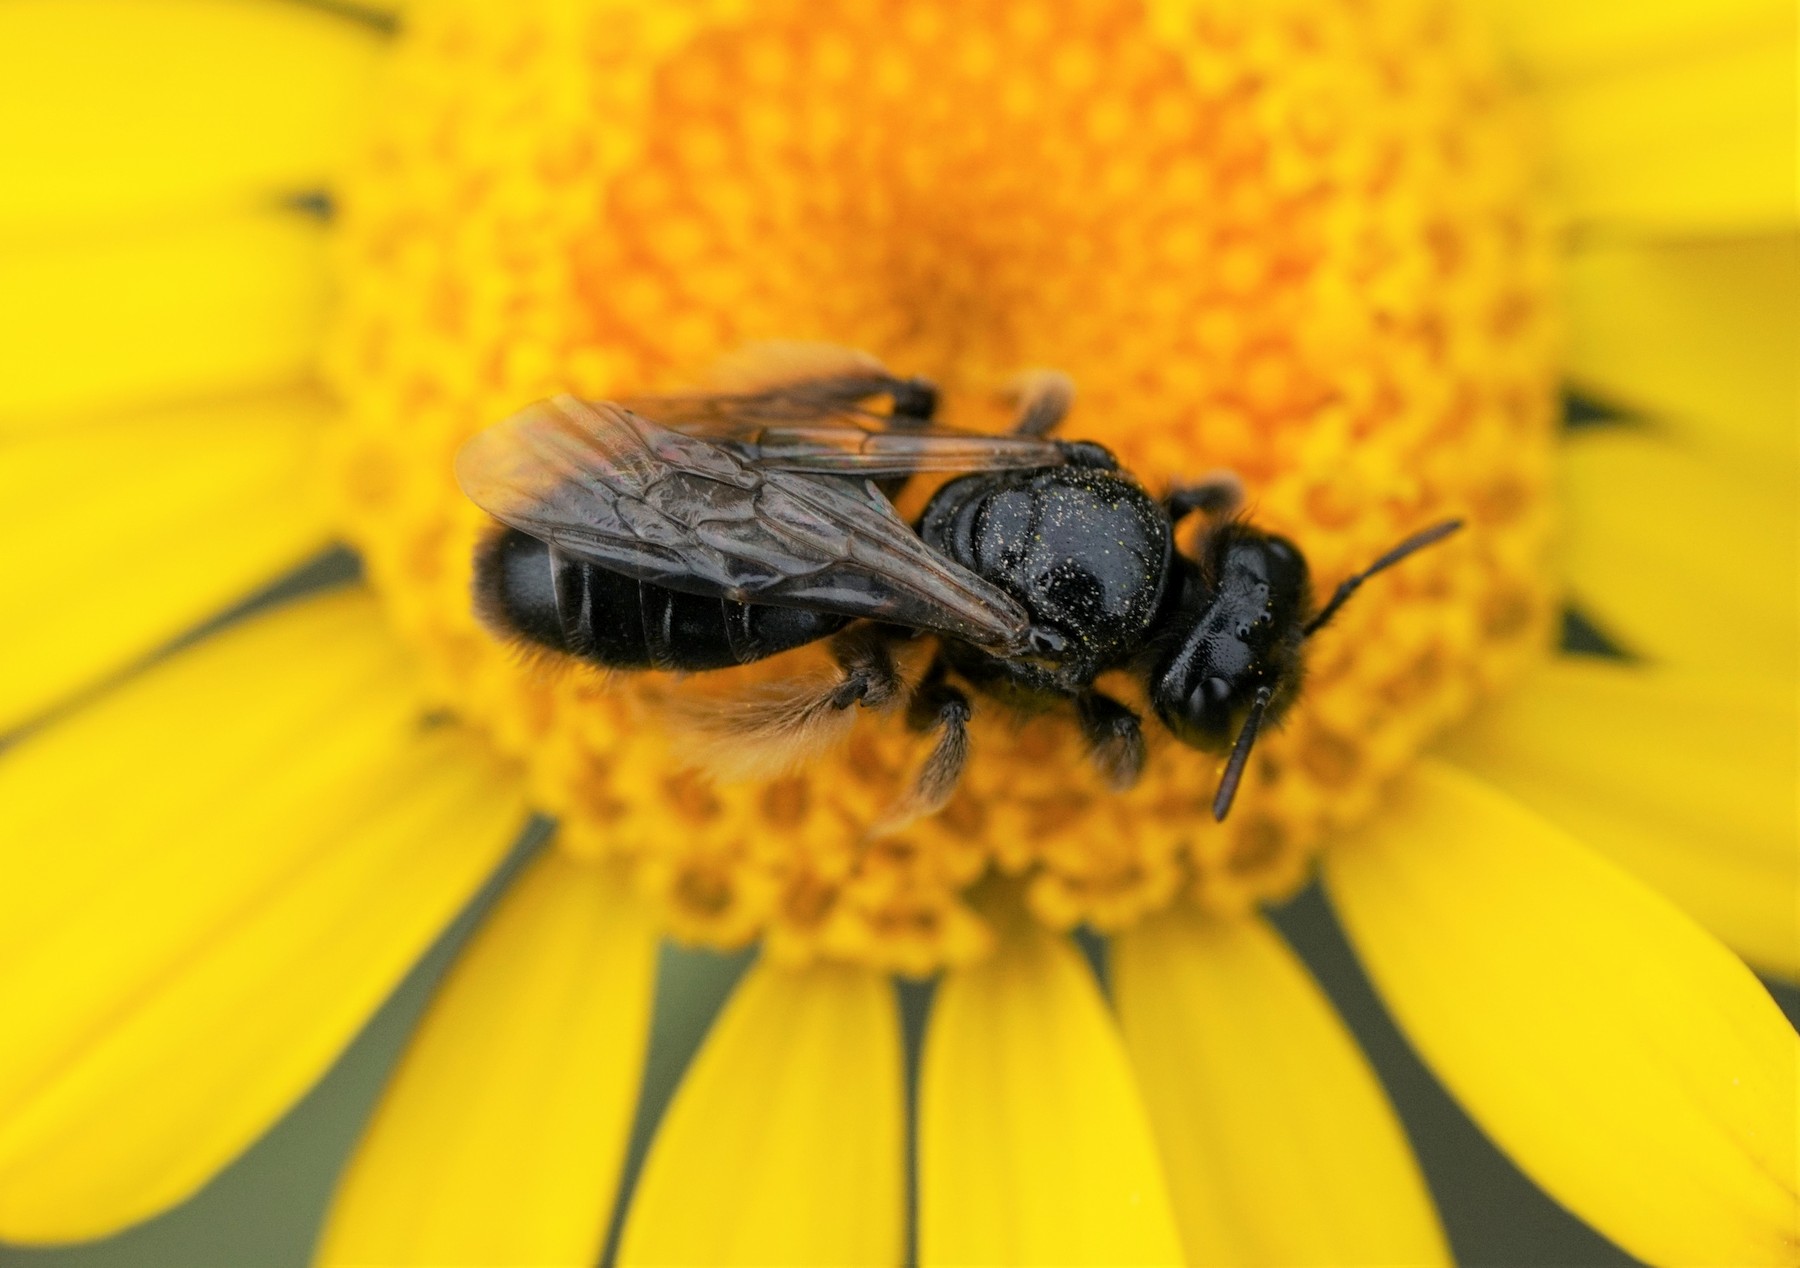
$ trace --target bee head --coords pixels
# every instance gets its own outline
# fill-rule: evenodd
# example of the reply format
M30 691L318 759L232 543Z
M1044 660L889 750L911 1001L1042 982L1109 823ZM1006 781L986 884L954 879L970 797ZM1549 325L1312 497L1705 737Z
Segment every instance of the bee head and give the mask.
M1151 703L1159 719L1183 743L1206 752L1229 751L1260 697L1263 711L1278 715L1297 691L1301 670L1302 624L1311 602L1306 561L1290 541L1237 522L1226 522L1209 534L1199 560L1180 570L1176 618L1170 622L1170 634L1147 679Z
M1340 584L1323 607L1313 613L1307 564L1295 544L1235 520L1222 523L1208 535L1199 561L1180 561L1176 605L1162 653L1153 664L1147 683L1157 716L1181 742L1209 752L1231 752L1212 806L1215 818L1222 820L1230 808L1258 732L1265 723L1278 720L1299 693L1305 641L1325 625L1368 578L1458 531L1463 523L1453 518L1416 533Z

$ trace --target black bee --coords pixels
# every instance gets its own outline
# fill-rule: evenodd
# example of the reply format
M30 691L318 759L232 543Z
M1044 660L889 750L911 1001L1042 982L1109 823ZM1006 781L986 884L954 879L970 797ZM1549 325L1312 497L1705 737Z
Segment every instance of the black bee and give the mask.
M1227 815L1258 730L1280 718L1300 690L1304 648L1364 580L1457 530L1460 521L1444 521L1403 541L1314 607L1306 561L1295 544L1241 520L1236 477L1219 476L1155 499L1098 443L1051 439L1073 396L1067 377L1044 371L1025 379L1011 433L991 436L932 425L937 393L927 380L896 377L861 353L787 351L788 372L742 390L592 403L564 396L536 404L470 440L456 460L465 493L503 525L479 546L474 566L477 613L497 633L611 669L700 671L736 666L828 638L841 670L832 682L716 705L714 733L737 744L810 742L849 719L852 704L877 709L905 701L912 726L937 734L904 815L937 810L951 794L967 756L968 688L1028 711L1070 705L1097 764L1115 787L1129 787L1141 772L1145 748L1138 714L1094 687L1101 673L1125 669L1141 677L1156 716L1184 745L1229 756L1212 805L1216 819ZM890 500L909 476L953 472L910 527ZM907 684L893 656L895 644L920 632L937 636L937 651L919 681ZM1196 512L1210 521L1194 558L1176 548L1175 525Z

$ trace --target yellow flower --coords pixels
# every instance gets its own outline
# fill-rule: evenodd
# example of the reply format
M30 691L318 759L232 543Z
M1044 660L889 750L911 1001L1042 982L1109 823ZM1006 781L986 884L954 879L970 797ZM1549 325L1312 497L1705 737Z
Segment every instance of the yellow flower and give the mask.
M1283 0L1279 3L421 3L398 39L346 7L194 1L15 3L0 11L1 488L10 612L0 696L0 1239L43 1244L99 1236L179 1203L249 1145L313 1083L506 856L529 806L558 816L557 839L524 864L441 986L344 1177L322 1243L329 1262L592 1262L604 1241L639 1092L661 937L761 950L672 1099L622 1217L626 1261L985 1261L1441 1262L1449 1252L1404 1133L1363 1055L1301 962L1258 912L1318 873L1373 982L1420 1053L1484 1131L1554 1199L1649 1262L1796 1262L1796 1036L1748 969L1800 974L1796 830L1794 25L1789 5ZM939 818L873 842L865 834L919 754L901 728L864 720L844 755L774 783L714 783L685 768L641 684L533 674L479 628L467 604L468 554L482 517L455 493L449 458L472 431L555 389L600 396L675 386L742 341L828 338L940 380L953 417L989 426L993 389L1025 365L1058 365L1082 385L1070 432L1103 440L1154 485L1228 465L1249 478L1258 522L1294 535L1327 583L1434 516L1468 513L1470 532L1373 584L1312 652L1310 686L1222 828L1204 819L1217 764L1164 745L1131 795L1100 792L1064 723L984 721L965 790ZM368 578L202 625L336 538L356 546ZM917 1072L907 1072L892 974L938 974ZM1631 657L1546 656L1562 580L1574 609ZM1065 934L1081 923L1110 935L1110 999ZM1556 434L1556 389L1612 421ZM908 1103L916 1103L916 1226L908 1229Z

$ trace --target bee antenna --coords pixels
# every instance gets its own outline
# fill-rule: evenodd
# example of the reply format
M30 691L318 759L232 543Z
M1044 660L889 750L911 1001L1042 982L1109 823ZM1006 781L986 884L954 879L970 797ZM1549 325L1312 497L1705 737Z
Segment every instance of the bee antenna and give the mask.
M1272 690L1266 686L1258 689L1245 720L1235 741L1214 799L1212 810L1215 821L1223 821L1233 804L1253 744L1261 725L1263 717L1272 695Z
M1444 539L1463 527L1462 519L1452 519L1440 523L1408 538L1384 554L1365 569L1341 582L1323 609L1303 627L1302 636L1309 637L1326 625L1357 589L1371 577L1400 562L1417 551Z

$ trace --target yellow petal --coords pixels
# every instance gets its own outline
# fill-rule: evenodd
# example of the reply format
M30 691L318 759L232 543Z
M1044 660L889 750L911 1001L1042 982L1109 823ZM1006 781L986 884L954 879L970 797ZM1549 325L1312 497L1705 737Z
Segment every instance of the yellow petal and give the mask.
M404 656L386 636L367 596L330 596L271 613L181 653L0 756L0 1017L0 1239L42 1243L102 1235L179 1202L250 1143L318 1078L507 850L521 809L510 781L455 727L421 727Z
M1077 1263L1159 1264L1181 1262L1182 1251L1154 1138L1119 1035L1089 972L1066 941L1037 930L1017 929L989 961L947 974L937 994L926 1037L919 1095L919 1256L924 1264Z
M0 347L6 348L6 373L0 377L0 436L47 415L206 396L291 383L306 374L316 355L327 300L323 226L299 214L268 213L217 218L177 227L141 226L95 238L0 245Z
M1650 883L1753 963L1792 976L1800 976L1800 825L1796 821L1796 734L1800 729L1793 686L1568 657L1542 669L1530 683L1487 708L1446 745L1453 758Z
M536 860L507 895L452 969L402 1060L337 1194L318 1257L327 1264L593 1264L599 1256L624 1147L632 1123L648 1028L657 935L644 910L609 871L550 850Z
M1768 995L1743 964L1659 896L1503 795L1442 763L1426 763L1400 788L1388 814L1326 856L1330 893L1379 990L1425 1059L1485 1131L1552 1196L1631 1253L1653 1263L1746 1265L1795 1262L1800 1213L1796 1203L1796 1080L1800 1075L1800 1041Z
M1793 470L1770 469L1758 478L1728 472L1684 446L1635 428L1597 428L1577 432L1566 447L1567 569L1574 603L1629 649L1670 665L1718 673L1758 673L1792 682L1800 643L1800 609L1793 580L1797 574L1797 526Z
M1589 243L1576 248L1567 264L1570 377L1594 395L1655 419L1700 444L1734 449L1760 461L1794 465L1796 458L1796 385L1800 380L1800 238L1788 235L1675 244Z
M1213 921L1182 911L1155 918L1115 939L1115 992L1121 1025L1167 1168L1168 1182L1189 1262L1205 1264L1440 1264L1449 1262L1447 1247L1410 1146L1368 1063L1326 998L1285 943L1259 918Z
M752 969L718 1019L670 1106L647 1159L624 1229L619 1258L625 1264L877 1264L898 1262L904 1250L903 1083L897 1001L885 976L859 968L823 966L795 969L763 963Z
M1680 58L1696 49L1734 45L1792 30L1792 6L1784 0L1635 0L1630 4L1569 5L1558 0L1486 0L1501 38L1533 79L1551 81L1574 78Z
M17 615L0 626L0 735L109 672L116 671L326 545L330 534L325 515L305 486L314 438L331 411L320 395L292 393L45 431L0 444L0 556L8 560L7 607Z
M1795 224L1795 118L1796 66L1792 7L1782 20L1752 30L1743 38L1692 46L1607 73L1546 85L1541 95L1560 193L1578 221L1613 229L1679 235L1789 229Z
M371 27L304 5L200 0L12 0L0 8L0 171L0 241L22 228L80 221L115 221L163 212L247 202L255 195L320 188L338 171L358 136L383 39Z

